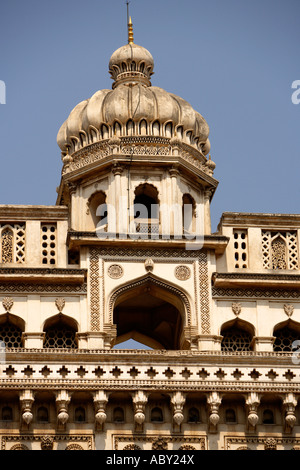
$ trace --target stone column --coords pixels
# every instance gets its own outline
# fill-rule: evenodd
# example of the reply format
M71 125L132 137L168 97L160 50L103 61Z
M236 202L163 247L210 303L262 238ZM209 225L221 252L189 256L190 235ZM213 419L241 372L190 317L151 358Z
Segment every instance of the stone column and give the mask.
M77 227L73 224L76 223L76 212L78 209L76 206L74 199L75 199L76 192L77 188L77 184L72 182L68 182L67 184L68 190L69 188L70 208L70 227L71 229L76 230Z
M114 190L115 198L114 205L115 203L114 212L114 216L115 220L111 220L109 213L108 216L109 224L108 231L118 234L127 233L127 225L129 221L127 223L127 213L125 218L124 216L122 204L122 193L121 176L123 172L123 167L115 163L112 169L112 172L114 176Z
M211 223L210 206L210 202L211 194L212 194L211 190L206 190L204 193L204 235L210 235L211 233Z
M169 170L169 172L171 179L171 191L172 197L170 202L169 200L170 210L171 222L169 225L171 230L171 234L178 238L182 238L183 232L182 209L182 201L179 201L178 188L178 183L177 179L179 175L178 167L174 166Z

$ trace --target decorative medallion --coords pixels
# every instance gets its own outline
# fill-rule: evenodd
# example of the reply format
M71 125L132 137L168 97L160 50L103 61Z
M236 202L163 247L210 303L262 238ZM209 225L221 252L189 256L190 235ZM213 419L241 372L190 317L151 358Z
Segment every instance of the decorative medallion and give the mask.
M114 265L109 266L108 271L107 270L109 276L113 279L118 279L122 277L124 272L122 266L121 266L117 264L112 264Z
M189 267L182 265L178 266L177 266L175 270L175 277L178 279L183 281L189 279L191 275L191 271Z
M291 304L284 304L284 311L288 317L291 317L294 311L294 306Z
M232 303L232 309L233 313L237 316L241 313L241 304L239 303Z
M12 298L8 297L7 297L3 299L2 304L7 313L10 313L11 309L13 306L14 302Z

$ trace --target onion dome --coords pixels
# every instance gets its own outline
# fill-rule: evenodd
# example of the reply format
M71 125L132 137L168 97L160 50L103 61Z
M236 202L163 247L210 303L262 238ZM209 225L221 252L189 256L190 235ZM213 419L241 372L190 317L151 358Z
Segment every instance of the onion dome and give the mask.
M113 80L112 90L105 89L98 91L90 98L78 104L72 111L58 132L57 141L63 156L74 152L94 143L108 139L114 136L157 136L173 138L175 137L195 147L205 155L209 154L210 146L208 137L209 128L204 118L185 100L159 87L150 85L154 67L154 60L149 51L133 42L132 25L130 20L128 44L117 49L112 55L109 62L109 72Z

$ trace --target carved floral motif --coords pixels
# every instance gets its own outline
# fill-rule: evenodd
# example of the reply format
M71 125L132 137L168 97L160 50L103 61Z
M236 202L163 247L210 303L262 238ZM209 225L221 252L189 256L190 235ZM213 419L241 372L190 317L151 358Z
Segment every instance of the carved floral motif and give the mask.
M175 277L179 280L183 281L189 279L191 275L191 271L189 267L184 265L179 265L181 266L177 266L175 270Z
M122 266L121 266L117 264L112 264L114 265L109 266L108 271L107 270L109 277L111 277L113 279L118 279L122 277L124 272Z

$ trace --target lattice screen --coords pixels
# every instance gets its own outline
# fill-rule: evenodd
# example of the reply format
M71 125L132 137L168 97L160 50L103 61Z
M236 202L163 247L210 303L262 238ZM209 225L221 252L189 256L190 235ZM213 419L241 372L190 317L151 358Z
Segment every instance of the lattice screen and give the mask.
M25 224L12 223L6 224L1 223L0 226L0 262L5 263L16 263L20 264L25 263Z
M234 256L235 268L248 268L248 253L247 230L234 229L233 233L234 241Z
M41 224L42 252L41 251L42 258L42 263L45 264L52 264L50 265L56 264L57 249L56 244L57 240L56 239L56 224L51 224L43 223Z
M297 235L297 231L282 231L278 232L274 231L262 231L262 244L263 266L267 269L288 269L293 270L298 269L298 258Z

